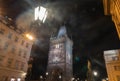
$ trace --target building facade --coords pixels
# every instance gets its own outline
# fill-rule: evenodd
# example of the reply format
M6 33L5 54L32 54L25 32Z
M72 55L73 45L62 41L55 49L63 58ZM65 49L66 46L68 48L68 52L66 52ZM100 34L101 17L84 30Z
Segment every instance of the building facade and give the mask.
M8 21L12 20L7 18L7 19L1 16L0 17L0 81L24 81L24 78L27 70L28 64L28 62L27 64L29 58L33 42L26 38L25 36L21 35L20 30L19 30L11 25Z
M119 39L120 37L120 0L103 0L104 12L105 15L111 15L112 17L112 19L116 27L116 29L118 33Z
M73 75L72 72L73 72L72 69L73 65L72 67L72 49L73 43L68 37L66 33L66 29L65 27L61 27L57 37L56 38L52 37L51 36L50 43L50 48L49 52L48 63L47 69L49 76L48 74L47 81L71 81Z
M107 50L109 51L104 51L104 55L106 67L108 75L108 80L111 81L120 81L120 50Z

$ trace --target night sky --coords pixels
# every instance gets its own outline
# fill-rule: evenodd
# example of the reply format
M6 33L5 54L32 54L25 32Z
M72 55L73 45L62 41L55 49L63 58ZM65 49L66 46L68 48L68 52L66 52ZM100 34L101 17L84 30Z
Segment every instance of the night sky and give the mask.
M46 68L49 46L49 39L51 35L56 35L57 32L60 26L65 25L67 29L68 36L72 39L74 44L73 47L73 68L74 76L78 77L82 78L81 79L86 77L86 71L87 59L91 60L92 64L92 68L96 70L100 73L99 77L103 78L106 77L106 71L103 56L103 51L105 50L118 49L120 48L120 44L118 36L116 31L115 26L111 18L111 16L105 16L104 13L102 0L6 0L0 0L0 15L8 16L9 17L13 19L14 23L17 27L22 29L26 31L31 31L36 38L36 40L33 46L32 51L32 55L37 57L34 63L34 68L37 69L37 74L35 69L34 73L37 75L41 75L46 71L45 66ZM49 14L47 18L45 23L38 26L38 25L33 29L30 27L34 20L34 8L39 5L41 5L47 8L49 12Z

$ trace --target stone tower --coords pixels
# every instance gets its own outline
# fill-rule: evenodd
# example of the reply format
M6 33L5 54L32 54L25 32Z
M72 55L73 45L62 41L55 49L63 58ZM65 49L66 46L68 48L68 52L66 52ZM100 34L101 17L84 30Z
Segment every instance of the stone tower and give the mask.
M47 70L49 74L47 78L47 81L71 81L72 75L72 71L73 73L72 68L72 50L73 42L69 39L67 35L65 26L61 27L60 29L57 37L51 37L50 41L50 45L48 59L48 63Z

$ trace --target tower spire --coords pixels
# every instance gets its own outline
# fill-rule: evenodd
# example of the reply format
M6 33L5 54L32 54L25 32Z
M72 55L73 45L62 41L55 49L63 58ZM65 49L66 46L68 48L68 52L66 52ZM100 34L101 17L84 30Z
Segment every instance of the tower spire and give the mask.
M67 35L67 33L65 25L63 26L61 26L58 33L58 37L57 35L58 38L63 36Z

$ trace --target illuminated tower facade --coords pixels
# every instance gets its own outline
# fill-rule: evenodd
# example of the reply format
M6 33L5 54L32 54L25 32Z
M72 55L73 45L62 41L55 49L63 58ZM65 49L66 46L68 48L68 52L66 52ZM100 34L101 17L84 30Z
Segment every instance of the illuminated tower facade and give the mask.
M66 29L64 26L60 28L58 35L55 39L53 36L50 40L50 47L48 59L48 65L47 70L49 74L47 78L47 81L71 81L72 75L72 49L73 43L68 37L66 33Z

